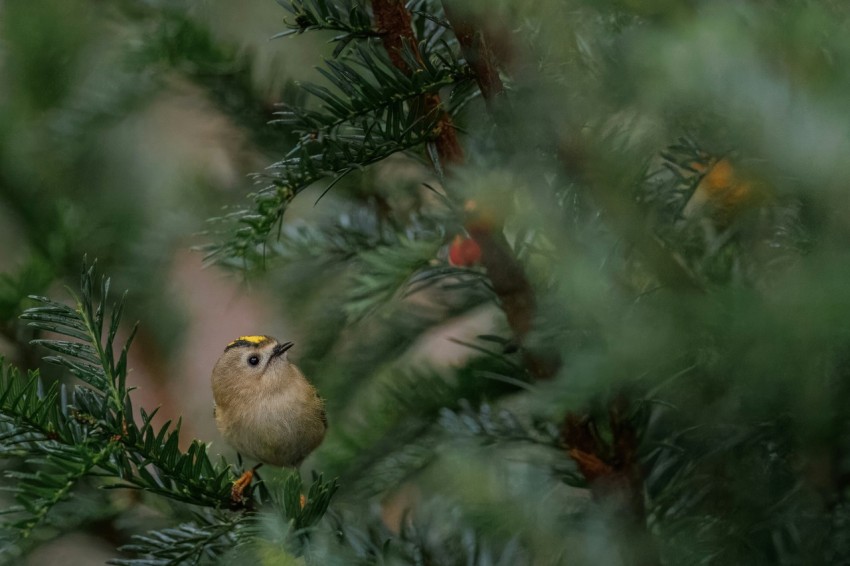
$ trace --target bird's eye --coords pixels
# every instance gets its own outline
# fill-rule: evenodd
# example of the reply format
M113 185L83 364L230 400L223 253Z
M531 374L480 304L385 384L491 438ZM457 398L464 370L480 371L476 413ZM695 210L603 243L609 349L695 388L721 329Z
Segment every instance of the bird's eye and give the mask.
M253 355L248 358L248 363L253 366L255 366L259 364L260 360L259 356Z

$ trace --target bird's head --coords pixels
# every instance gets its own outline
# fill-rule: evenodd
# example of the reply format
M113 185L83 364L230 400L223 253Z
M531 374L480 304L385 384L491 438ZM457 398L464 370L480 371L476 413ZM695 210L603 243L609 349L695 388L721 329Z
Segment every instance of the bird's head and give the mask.
M264 385L268 386L273 384L284 385L279 381L286 378L292 365L287 358L287 351L293 346L292 342L278 342L275 338L263 335L257 336L242 336L228 344L215 366L212 373L213 388L233 389L254 388Z

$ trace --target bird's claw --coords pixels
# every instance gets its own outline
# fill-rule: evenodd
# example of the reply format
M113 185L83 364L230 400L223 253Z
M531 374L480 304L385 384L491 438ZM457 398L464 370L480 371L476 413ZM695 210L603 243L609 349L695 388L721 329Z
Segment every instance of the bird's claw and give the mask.
M238 479L234 481L231 490L231 503L235 506L240 506L244 503L245 497L245 491L250 485L254 476L254 470L250 469L244 472Z

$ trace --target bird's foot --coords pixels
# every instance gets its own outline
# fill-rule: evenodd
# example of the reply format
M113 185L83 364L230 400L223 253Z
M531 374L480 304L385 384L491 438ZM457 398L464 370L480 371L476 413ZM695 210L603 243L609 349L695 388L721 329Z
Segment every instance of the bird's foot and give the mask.
M250 498L250 486L252 481L255 476L259 479L257 471L262 464L262 462L252 468L243 472L239 478L233 482L231 489L231 504L236 507L240 507L244 505L247 498Z
M253 479L254 474L254 470L246 470L238 479L234 481L231 490L231 503L235 506L240 506L244 503L245 497L245 491L250 485Z

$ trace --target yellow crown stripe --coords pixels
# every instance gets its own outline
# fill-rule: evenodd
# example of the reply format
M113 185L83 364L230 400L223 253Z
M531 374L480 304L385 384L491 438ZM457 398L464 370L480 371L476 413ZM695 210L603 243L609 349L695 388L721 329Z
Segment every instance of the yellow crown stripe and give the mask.
M257 345L270 339L268 336L262 335L257 335L253 336L241 336L227 345L229 347L234 345L238 342L246 342Z

